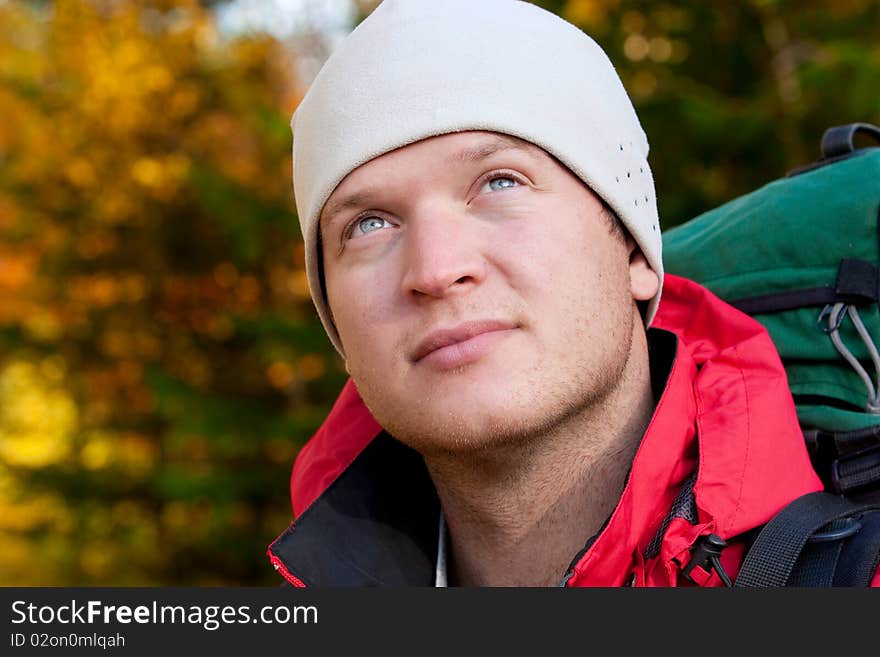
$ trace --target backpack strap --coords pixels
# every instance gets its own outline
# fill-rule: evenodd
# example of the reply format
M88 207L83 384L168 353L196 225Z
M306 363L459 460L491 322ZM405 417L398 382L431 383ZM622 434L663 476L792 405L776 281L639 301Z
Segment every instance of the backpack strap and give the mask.
M868 511L880 510L880 493L855 500L820 491L801 496L785 507L764 526L742 563L735 585L739 587L780 587L793 584L803 586L832 584L834 579L828 579L828 571L833 574L842 555L841 540L860 533L863 524L850 516L858 516ZM873 549L869 539L867 544L847 555L853 561L847 569L859 574L865 568L858 564L859 556L863 551ZM809 540L820 545L806 553L793 581L791 576ZM817 534L822 527L827 529Z
M841 553L845 544L859 534L862 527L857 519L849 517L835 519L824 527L821 532L810 537L804 547L785 585L793 587L833 587L834 576L840 562Z
M832 584L834 586L868 587L880 565L880 511L866 513L861 519L862 529L854 537L845 542L840 555Z

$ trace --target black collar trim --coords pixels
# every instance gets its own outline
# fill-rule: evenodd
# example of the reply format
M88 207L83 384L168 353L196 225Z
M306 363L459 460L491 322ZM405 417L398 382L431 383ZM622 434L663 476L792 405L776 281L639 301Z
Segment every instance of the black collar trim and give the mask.
M340 586L432 586L434 582L438 536L439 501L422 456L382 431L342 473L271 546L272 553L279 557L290 572L309 586L327 587Z

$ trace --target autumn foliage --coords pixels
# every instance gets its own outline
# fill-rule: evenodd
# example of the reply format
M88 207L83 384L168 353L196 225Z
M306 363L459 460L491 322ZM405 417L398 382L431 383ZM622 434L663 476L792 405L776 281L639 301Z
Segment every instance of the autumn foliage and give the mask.
M73 2L0 4L0 346L0 584L275 583L264 556L266 544L288 524L287 476L297 448L315 428L341 378L309 301L292 199L289 121L297 96L292 56L270 37L222 38L210 12L195 2Z

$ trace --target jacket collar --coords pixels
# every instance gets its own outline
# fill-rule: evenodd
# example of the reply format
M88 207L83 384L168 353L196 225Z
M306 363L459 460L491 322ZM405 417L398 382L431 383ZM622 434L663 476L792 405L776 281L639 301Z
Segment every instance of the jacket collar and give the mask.
M666 387L634 459L626 487L606 527L573 568L568 584L583 586L618 586L626 583L675 586L681 567L689 562L691 548L699 537L712 533L728 541L765 523L783 506L800 495L823 488L809 460L782 364L768 333L759 322L732 308L697 283L668 274L664 282L664 296L653 326L675 332L680 344Z
M270 554L280 560L276 567L283 568L306 586L428 586L433 584L437 552L439 501L422 456L383 431L369 443L353 462L300 516L269 548Z

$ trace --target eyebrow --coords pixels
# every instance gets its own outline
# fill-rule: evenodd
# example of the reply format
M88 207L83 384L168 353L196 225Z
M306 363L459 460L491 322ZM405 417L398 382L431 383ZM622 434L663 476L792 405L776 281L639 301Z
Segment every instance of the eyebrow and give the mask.
M478 163L489 158L498 153L509 150L518 150L534 157L536 148L531 144L519 139L500 134L489 138L475 146L458 151L452 154L449 159L452 163L467 164ZM381 192L381 188L371 187L356 191L340 198L325 207L320 216L320 224L324 228L330 225L336 216L346 210L367 205Z
M379 190L375 188L366 188L345 196L335 201L331 204L325 207L320 216L319 220L321 227L326 228L339 213L352 208L366 206L378 194Z

